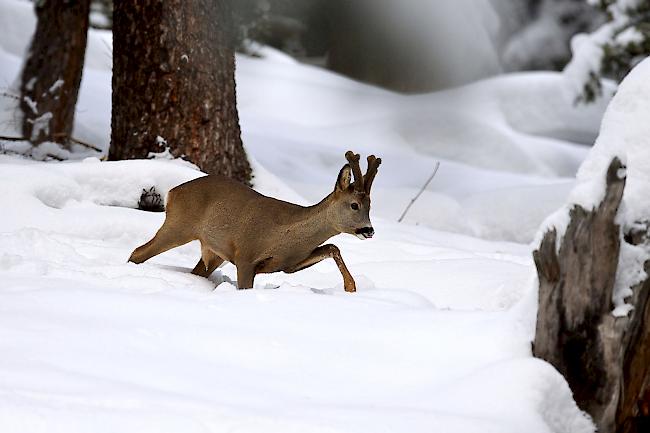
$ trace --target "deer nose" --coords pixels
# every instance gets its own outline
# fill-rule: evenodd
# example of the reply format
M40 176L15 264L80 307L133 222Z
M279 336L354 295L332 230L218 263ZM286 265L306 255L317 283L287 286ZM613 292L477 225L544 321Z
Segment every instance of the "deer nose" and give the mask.
M367 226L356 230L356 234L361 235L365 238L371 238L374 234L374 230L372 226Z

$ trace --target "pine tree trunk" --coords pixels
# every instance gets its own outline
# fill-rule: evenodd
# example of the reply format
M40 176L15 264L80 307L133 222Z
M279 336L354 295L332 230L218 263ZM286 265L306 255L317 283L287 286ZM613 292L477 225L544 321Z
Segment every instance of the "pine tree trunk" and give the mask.
M45 141L52 141L66 144L72 133L75 107L82 75L86 46L90 0L71 0L62 5L60 1L44 0L35 2L35 9L38 22L21 78L21 108L24 114L22 128L23 136L27 138L35 145Z
M554 365L568 381L578 405L592 416L600 433L618 432L623 433L641 432L644 424L648 422L648 408L650 404L650 306L648 300L650 284L647 280L634 289L634 296L627 302L635 306L628 317L616 317L612 315L612 297L621 247L621 227L616 224L616 217L625 186L625 179L618 176L622 167L619 159L614 159L608 169L605 197L599 207L589 211L577 205L570 211L570 221L560 244L559 253L556 247L557 234L555 230L547 232L534 256L539 278L539 307L534 345L534 355ZM624 242L640 244L648 242L647 233L627 233Z
M114 3L113 29L113 105L110 159L147 158L150 152L163 152L167 146L173 156L186 158L208 173L221 174L245 182L249 182L251 171L241 141L235 91L232 19L228 2L224 0L148 0L136 1L121 0Z

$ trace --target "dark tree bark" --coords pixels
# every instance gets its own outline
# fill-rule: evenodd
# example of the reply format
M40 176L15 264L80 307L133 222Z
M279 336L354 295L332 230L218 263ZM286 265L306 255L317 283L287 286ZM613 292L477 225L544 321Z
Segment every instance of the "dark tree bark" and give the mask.
M556 246L557 234L555 230L547 232L534 256L539 276L539 307L534 345L534 354L554 365L568 381L579 407L590 414L601 432L641 433L643 424L648 422L648 407L650 403L650 308L648 300L650 284L647 280L634 289L634 295L628 302L635 306L628 317L616 317L612 315L612 297L621 246L621 229L615 221L625 186L625 179L618 176L622 164L615 158L608 169L605 197L599 207L588 211L577 205L570 212L570 221L557 251ZM646 232L627 233L623 242L639 244L648 242Z
M35 145L45 141L51 141L66 144L72 133L75 107L82 75L88 28L89 0L48 1L35 1L35 9L38 20L36 29L21 77L21 100L20 107L24 114L22 129L23 135Z
M144 0L136 1L120 0L114 2L113 31L113 105L110 159L147 158L150 152L162 152L167 145L173 156L186 158L208 173L222 174L247 183L250 179L251 170L242 145L236 101L234 73L235 63L233 45L232 15L227 0Z

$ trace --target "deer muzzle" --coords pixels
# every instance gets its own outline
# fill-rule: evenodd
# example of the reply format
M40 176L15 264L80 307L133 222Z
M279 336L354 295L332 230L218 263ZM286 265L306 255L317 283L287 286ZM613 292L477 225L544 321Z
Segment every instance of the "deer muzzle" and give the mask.
M369 226L368 227L364 227L356 230L355 235L360 239L365 239L372 238L374 234L374 230L373 227Z

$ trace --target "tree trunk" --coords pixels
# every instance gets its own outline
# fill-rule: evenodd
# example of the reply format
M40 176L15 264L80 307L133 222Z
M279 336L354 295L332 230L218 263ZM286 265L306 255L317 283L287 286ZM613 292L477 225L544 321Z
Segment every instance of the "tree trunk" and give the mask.
M69 0L63 5L58 1L35 1L35 9L37 17L37 25L28 56L21 76L21 100L20 105L24 115L22 127L23 136L27 137L33 144L50 141L66 144L72 133L75 109L84 61L88 28L89 0Z
M634 289L634 295L629 302L635 307L629 316L616 318L612 314L612 297L621 247L621 229L615 220L625 187L625 179L618 176L622 165L616 157L608 168L605 197L597 209L586 210L576 205L570 212L570 221L560 244L559 253L556 247L557 234L555 230L548 231L534 255L539 277L539 307L534 345L534 355L554 365L568 381L578 405L592 416L600 432L641 432L643 423L647 423L650 403L650 308L648 304L649 284L647 280ZM647 243L646 233L627 233L624 241L632 244Z
M208 173L221 174L245 182L249 182L251 171L241 141L235 91L232 19L227 0L149 0L133 1L121 0L114 3L113 29L113 105L110 159L147 158L151 152L158 153L168 148L173 156L186 158Z

